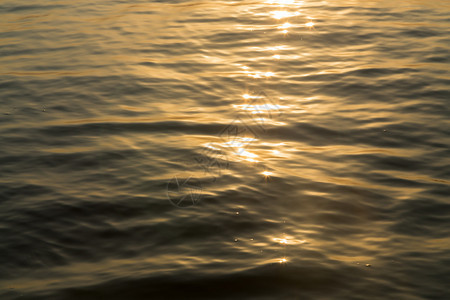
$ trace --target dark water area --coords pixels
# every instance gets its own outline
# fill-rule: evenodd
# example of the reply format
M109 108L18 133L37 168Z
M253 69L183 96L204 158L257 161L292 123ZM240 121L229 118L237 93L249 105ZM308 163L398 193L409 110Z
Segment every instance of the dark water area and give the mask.
M0 9L0 299L386 299L450 299L450 110L450 2L443 0L359 1L355 0L303 1L289 0L255 1L47 1L3 0Z

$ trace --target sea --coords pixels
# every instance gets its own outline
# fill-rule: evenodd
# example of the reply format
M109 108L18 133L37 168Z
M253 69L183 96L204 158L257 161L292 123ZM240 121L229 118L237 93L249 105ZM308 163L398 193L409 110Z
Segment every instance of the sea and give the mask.
M307 300L450 299L450 2L446 0L226 0L77 0L0 0L0 300L107 300L160 299Z

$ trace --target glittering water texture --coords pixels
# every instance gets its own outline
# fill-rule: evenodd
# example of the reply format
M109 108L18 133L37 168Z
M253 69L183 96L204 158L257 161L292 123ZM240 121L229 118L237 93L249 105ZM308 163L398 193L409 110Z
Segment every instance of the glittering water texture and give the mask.
M0 7L0 299L449 299L450 241L449 161L450 5L448 1L399 0L257 1L117 1L49 1L3 0Z

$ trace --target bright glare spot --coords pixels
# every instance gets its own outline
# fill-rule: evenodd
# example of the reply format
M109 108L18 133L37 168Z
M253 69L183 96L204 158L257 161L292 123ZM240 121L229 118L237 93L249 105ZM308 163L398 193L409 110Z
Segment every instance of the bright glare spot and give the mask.
M266 77L270 77L274 76L274 73L272 72L267 72L263 75Z
M280 55L273 55L273 58L278 59L282 58L281 57Z
M284 23L284 24L279 26L278 28L281 29L286 29L292 27L292 26L293 25L288 22Z
M256 156L244 150L243 146L244 147L250 143L254 141L256 141L256 139L248 137L244 137L246 138L237 138L234 140L227 142L223 144L223 147L239 149L238 153L241 155L252 157L256 157ZM245 155L240 153L244 153L245 152Z
M312 27L315 25L312 21L310 22L309 22L305 24L306 26L311 28Z
M256 111L254 112L261 113L266 112L272 110L278 110L285 107L282 107L284 106L269 104L259 104L251 105L246 104L242 105L233 105L233 107L239 108L243 110L250 111ZM253 98L257 98L259 97L255 97Z
M282 32L285 34L289 33L288 32L288 30L283 30Z
M273 18L277 19L281 19L296 16L297 16L301 13L296 12L294 13L286 11L272 11L271 13Z
M241 138L242 141L249 142L255 141L256 139L248 137L244 138Z
M274 238L273 240L278 243L281 244L286 245L290 245L303 244L307 241L303 240L299 240L291 238L293 237L286 236L282 238Z
M273 11L272 13L271 11L273 18L277 19L281 19L284 18L289 17L289 13L285 11Z
M279 45L281 46L268 47L264 50L267 51L274 51L285 50L289 50L289 48L285 45Z
M244 151L239 152L239 155L242 156L247 157L245 158L253 159L258 157L259 156L255 154L244 150L242 149L240 149Z
M287 261L287 259L286 258L282 258L282 260L281 258L279 262L282 263L286 263Z
M249 74L248 76L250 77L257 78L261 78L261 74L257 73L253 74Z
M212 144L208 144L204 146L207 148L208 148L219 151L220 149L211 145Z
M272 175L273 173L269 171L265 171L261 173L266 177L268 177Z
M241 96L245 99L255 99L260 98L258 96L254 96L247 94L245 94Z
M288 244L288 240L285 238L276 238L272 239L276 242L278 242L278 243L287 245Z

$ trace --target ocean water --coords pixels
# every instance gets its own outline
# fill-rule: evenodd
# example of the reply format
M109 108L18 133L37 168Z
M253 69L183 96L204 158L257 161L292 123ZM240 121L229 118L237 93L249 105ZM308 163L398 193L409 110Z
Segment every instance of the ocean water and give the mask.
M2 0L0 10L0 299L450 299L450 121L450 2L443 0L364 1L360 0L142 1Z

